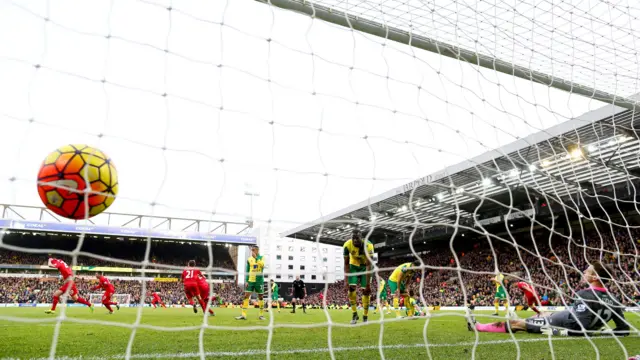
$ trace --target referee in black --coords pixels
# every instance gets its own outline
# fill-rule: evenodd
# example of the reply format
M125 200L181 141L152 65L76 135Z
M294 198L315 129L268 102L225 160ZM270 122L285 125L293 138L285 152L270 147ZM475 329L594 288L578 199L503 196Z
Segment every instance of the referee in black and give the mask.
M296 313L296 304L301 302L302 306L303 312L306 313L306 305L304 299L307 294L305 285L304 281L300 279L300 276L296 276L296 280L293 283L293 295L292 304L293 308L292 313Z

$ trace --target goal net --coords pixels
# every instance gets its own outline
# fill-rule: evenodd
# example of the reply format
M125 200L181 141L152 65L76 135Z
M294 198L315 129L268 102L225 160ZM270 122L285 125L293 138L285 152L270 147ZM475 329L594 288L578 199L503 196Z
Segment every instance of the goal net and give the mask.
M0 169L0 276L0 328L16 329L5 336L0 358L77 359L95 354L107 358L311 358L540 358L629 358L640 354L638 331L640 216L637 191L640 178L638 104L640 6L631 1L593 2L576 1L260 0L190 1L152 0L56 1L0 0L0 152L5 160ZM162 249L150 238L71 236L41 230L33 241L32 228L9 227L7 220L28 221L10 211L12 205L41 206L35 188L36 170L48 152L68 143L87 143L107 152L118 168L120 192L109 212L78 223L99 227L123 213L189 219L247 222L245 234L258 236L266 279L245 284L259 264L245 245L226 249L213 238L220 226L197 230L215 241L193 244L180 237L194 225L185 223ZM49 253L65 258L71 267L105 266L118 268L117 302L135 305L108 318L72 306L47 315L20 306L49 306L59 285L44 266ZM215 304L215 317L188 302L178 278L188 259L194 259L210 281L209 303ZM78 282L78 293L96 305L101 299L84 280ZM90 328L109 335L107 344L97 344L84 335ZM149 231L172 225L138 219L138 227ZM291 291L296 276L304 280L307 293ZM253 293L245 306L245 290L264 293L264 303ZM37 208L32 216L48 217L51 213ZM292 308L291 297L304 298ZM71 223L52 216L50 222Z
M131 294L114 294L108 301L115 302L122 306L129 306L131 299ZM89 294L89 302L97 306L102 304L103 295L102 293L96 294Z

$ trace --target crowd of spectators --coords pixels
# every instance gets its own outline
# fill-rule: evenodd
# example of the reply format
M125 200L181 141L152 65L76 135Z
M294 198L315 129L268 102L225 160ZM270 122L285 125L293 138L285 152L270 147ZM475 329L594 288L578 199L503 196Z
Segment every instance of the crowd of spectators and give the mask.
M9 277L1 277L0 282L0 303L50 303L54 292L59 288L61 284L59 279L49 277L35 278ZM148 304L151 300L150 293L155 291L159 292L163 301L168 304L180 304L186 302L182 282L163 282L149 281L145 283L144 302ZM239 303L243 296L243 289L233 283L216 283L211 286L216 296L216 301L226 303ZM130 303L140 303L142 291L142 282L131 280L111 280L118 294L131 295ZM76 283L80 296L88 298L90 294L101 294L101 291L90 291L91 287L96 285L97 280L82 278L77 278Z
M623 303L630 306L640 303L640 255L636 249L640 249L640 231L622 229L614 234L591 231L579 240L545 234L538 236L535 243L525 237L513 241L479 239L472 241L459 237L454 243L457 262L447 242L443 247L432 249L428 254L420 255L425 266L424 276L421 271L411 280L410 286L417 300L431 306L461 306L465 305L492 306L496 287L491 281L497 271L506 276L505 284L511 304L521 304L522 295L515 285L518 281L526 281L533 284L544 304L561 306L572 302L576 290L583 286L582 273L588 266L588 262L599 260L611 265L615 271L614 278L609 287L610 291ZM415 256L380 261L377 265L379 269L371 287L374 293L378 290L377 281L378 277L386 280L397 265L415 260ZM343 305L348 302L344 280L328 286L325 300L327 304ZM307 299L313 303L321 303L321 298L318 292Z
M419 301L431 306L493 305L495 288L490 280L497 271L505 275L505 286L512 304L518 304L522 297L514 283L522 280L532 283L540 296L554 306L570 303L575 291L581 287L582 272L591 261L599 260L612 265L615 270L614 278L609 287L610 291L619 298L623 304L635 305L640 297L640 277L638 255L640 231L621 229L614 234L592 230L583 236L577 234L567 237L540 232L536 234L533 242L529 233L517 238L508 240L493 238L490 242L487 238L470 240L461 237L454 240L455 257L448 242L434 245L427 254L420 255L425 266L424 273L420 272L410 281L410 287ZM49 302L53 291L59 287L58 281L47 281L42 279L9 277L0 279L0 303L29 301ZM173 247L163 248L155 246L153 256L156 261L165 264L185 265L183 257L200 258L202 264L209 263L202 255L207 255L206 246L180 246L180 252ZM318 292L309 296L306 302L318 305L322 303L321 292L327 305L342 306L348 302L346 286L343 280L327 285L326 297L323 286L317 286ZM185 302L181 282L148 282L145 289L160 291L168 303ZM46 256L0 250L0 263L19 264L46 264ZM376 265L379 270L373 278L374 303L378 277L387 279L393 269L399 264L412 261L414 256L382 260ZM214 284L214 290L224 302L238 303L242 300L243 289L234 283ZM132 294L132 301L139 302L142 290L140 281L115 280L116 293ZM222 267L234 267L227 252L223 246L214 257ZM80 279L78 286L81 294L88 292L89 281ZM87 265L98 265L109 266L108 263L93 263L94 258L87 258ZM82 264L85 259L81 257L77 263Z
M235 267L229 253L228 248L223 245L205 246L199 243L181 242L152 241L148 259L150 268L163 268L155 264L183 267L188 260L194 259L202 266L208 266L211 258L213 267L231 269ZM111 258L115 260L105 260L97 257L81 255L77 256L76 265L87 266L133 267L131 263L120 262L118 259L140 263L144 260L147 244L146 240L134 240L102 239L98 241L91 239L86 239L79 250L83 253ZM3 243L33 249L45 249L71 251L75 250L78 244L78 238L71 236L49 236L26 234L12 234L3 236ZM2 248L0 252L0 264L28 265L43 265L47 263L48 254L43 253L17 252ZM72 260L70 256L56 254L55 256L62 259L72 265Z

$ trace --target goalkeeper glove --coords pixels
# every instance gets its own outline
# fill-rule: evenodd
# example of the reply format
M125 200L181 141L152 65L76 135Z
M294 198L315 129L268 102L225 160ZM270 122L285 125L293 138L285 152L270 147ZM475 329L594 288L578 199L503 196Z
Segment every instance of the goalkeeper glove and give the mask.
M543 327L541 330L543 335L550 336L568 336L568 330L549 327Z

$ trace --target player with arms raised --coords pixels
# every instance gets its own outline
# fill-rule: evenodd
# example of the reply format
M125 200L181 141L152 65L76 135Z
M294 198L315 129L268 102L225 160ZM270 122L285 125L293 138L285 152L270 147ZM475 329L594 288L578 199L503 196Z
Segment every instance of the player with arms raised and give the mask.
M259 301L259 320L264 320L264 302L263 298L264 290L264 278L263 271L265 263L263 258L259 253L259 247L254 245L251 249L252 254L248 257L246 268L247 275L245 281L245 295L242 308L242 315L235 318L237 320L246 320L246 311L248 308L251 295L254 291L258 295Z
M496 290L494 300L495 311L494 316L498 316L499 312L500 302L502 301L508 314L509 312L509 304L504 286L504 274L499 273L490 280L496 285Z
M344 250L344 267L348 281L346 283L348 291L348 296L352 311L352 317L351 324L356 324L359 318L357 311L357 290L358 286L362 287L363 322L367 322L370 301L371 289L371 270L374 247L372 243L368 241L363 241L360 230L353 230L351 239L345 242L343 246Z
M540 312L537 307L540 303L539 298L534 288L529 283L521 281L517 283L517 287L522 291L525 297L527 305L537 314L540 315Z
M200 270L196 268L196 264L195 260L189 260L187 266L182 273L182 280L184 287L184 291L188 301L193 307L194 314L198 312L195 304L193 300L195 298L201 306L204 312L207 307L203 300L201 296L199 284L199 279L203 276Z
M52 306L50 310L44 312L48 314L54 314L56 308L61 296L70 296L74 301L88 306L93 313L94 309L93 305L85 299L78 296L78 291L74 279L73 271L63 260L50 257L47 264L49 267L58 269L63 279L64 285L54 292Z
M120 305L116 302L111 301L112 297L115 292L115 288L106 277L99 273L96 273L96 277L99 281L97 285L91 288L92 291L102 288L104 291L102 298L102 304L109 310L109 314L113 314L113 310L110 305L115 305L118 310L120 310Z
M400 295L404 299L405 306L408 310L408 316L412 317L414 313L414 309L409 306L410 302L410 298L407 286L408 281L413 278L415 271L421 264L419 260L415 260L414 262L409 262L401 264L393 271L388 280L388 285L393 298L393 306L395 310L397 319L401 317L399 303Z
M605 285L611 277L613 271L600 262L596 262L584 271L584 280L590 285L588 289L577 291L575 302L566 310L553 313L544 313L538 316L528 318L488 324L476 323L473 317L468 324L468 328L471 332L474 328L480 332L492 332L501 333L523 331L531 333L541 333L547 335L574 336L582 336L590 332L599 330L611 320L615 322L616 326L615 330L605 330L600 332L601 335L613 335L624 336L629 335L629 325L626 321L623 312L624 306L607 291Z

